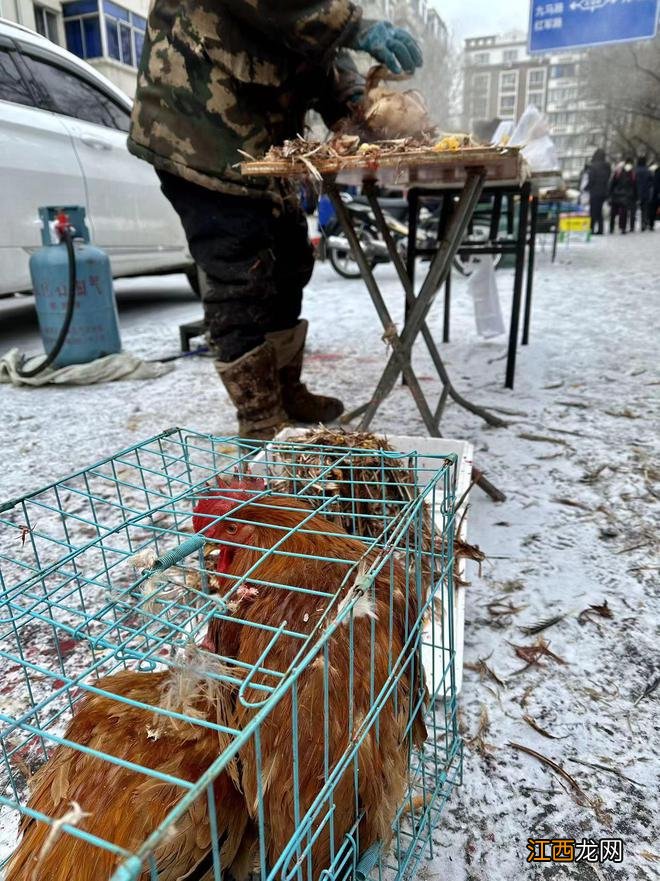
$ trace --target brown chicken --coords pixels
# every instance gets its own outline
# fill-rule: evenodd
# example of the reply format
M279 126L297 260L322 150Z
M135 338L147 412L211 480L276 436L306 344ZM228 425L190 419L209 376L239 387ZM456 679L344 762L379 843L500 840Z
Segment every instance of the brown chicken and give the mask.
M64 815L73 801L86 813L76 827L134 853L187 792L181 786L154 778L146 773L126 768L67 746L59 746L32 780L29 807L56 819ZM191 782L198 780L222 751L224 735L212 729L159 714L153 709L133 707L109 696L91 694L80 700L64 738L172 777ZM122 857L64 832L53 842L46 842L52 827L25 816L21 824L22 839L6 870L6 881L106 881L121 862ZM223 700L209 680L184 670L160 673L122 672L95 683L99 689L155 707L162 707L226 724ZM195 801L154 851L159 881L180 881L184 878L212 879L211 831L206 793ZM219 775L213 784L222 867L229 867L236 881L246 877L253 861L254 836L243 798L231 777L237 777L235 765ZM148 863L140 879L151 878Z
M335 783L303 835L302 852L287 853L282 869L298 861L305 881L316 881L359 817L359 846L361 853L377 841L389 843L392 823L410 782L408 771L410 750L425 743L423 672L415 636L418 626L418 601L413 583L407 583L405 568L390 553L371 586L360 579L379 556L333 521L318 514L293 497L254 496L255 484L243 490L236 483L202 498L195 508L194 528L218 544L215 581L231 612L212 621L204 646L251 666L260 661L260 669L244 687L236 709L238 725L244 728L268 694L258 686L276 687L294 664L303 668L259 727L259 757L254 736L242 752L242 784L251 818L257 820L260 770L268 867L272 870L330 776ZM359 595L352 613L339 627L335 619ZM357 758L345 763L345 753L359 743ZM286 628L267 652L276 627ZM331 628L326 648L316 642ZM298 756L298 778L294 776L294 747Z

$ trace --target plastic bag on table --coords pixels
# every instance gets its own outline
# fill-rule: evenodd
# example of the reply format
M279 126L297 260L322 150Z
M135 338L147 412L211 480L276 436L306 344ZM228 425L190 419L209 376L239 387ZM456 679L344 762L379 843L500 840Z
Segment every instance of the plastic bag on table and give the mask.
M507 145L509 142L514 129L514 124L513 120L502 120L499 124L493 135L491 143L494 145Z
M469 291L473 299L477 333L487 339L503 334L505 330L496 279L494 262L492 256L488 255L481 258L469 281Z
M510 146L523 146L522 154L534 172L555 171L560 167L556 148L550 136L550 132L546 116L533 105L529 105L520 118L508 142Z

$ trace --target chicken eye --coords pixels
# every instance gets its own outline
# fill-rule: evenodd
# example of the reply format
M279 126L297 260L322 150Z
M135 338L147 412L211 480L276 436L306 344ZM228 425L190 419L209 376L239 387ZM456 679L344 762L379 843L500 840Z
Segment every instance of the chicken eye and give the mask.
M237 533L238 529L238 525L234 523L231 523L227 524L226 529L227 534L231 535L235 535Z

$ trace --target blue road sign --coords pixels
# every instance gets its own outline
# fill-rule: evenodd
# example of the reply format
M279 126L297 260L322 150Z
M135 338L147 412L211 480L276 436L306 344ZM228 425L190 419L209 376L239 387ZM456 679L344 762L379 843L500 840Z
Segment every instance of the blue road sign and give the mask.
M580 47L586 47L653 38L656 34L660 9L660 0L563 0L559 2L548 2L544 0L531 0L529 37L530 53L545 53Z

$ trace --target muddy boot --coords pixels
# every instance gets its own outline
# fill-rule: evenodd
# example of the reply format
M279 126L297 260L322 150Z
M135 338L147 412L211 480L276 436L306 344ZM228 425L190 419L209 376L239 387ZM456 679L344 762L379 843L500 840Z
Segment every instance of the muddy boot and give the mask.
M267 440L272 439L279 430L287 424L287 415L283 408L275 348L269 341L232 362L215 361L216 369L237 411L240 437Z
M290 420L302 423L328 423L337 419L344 411L344 404L336 398L312 394L300 380L308 325L308 321L302 320L291 329L267 334L267 340L274 345L277 355L283 407Z

